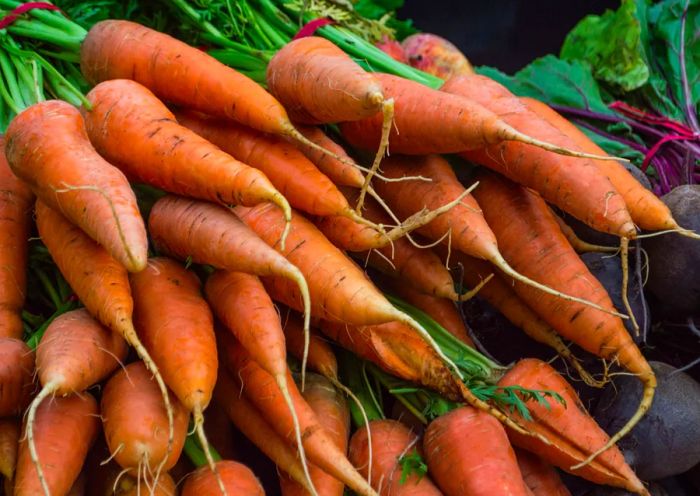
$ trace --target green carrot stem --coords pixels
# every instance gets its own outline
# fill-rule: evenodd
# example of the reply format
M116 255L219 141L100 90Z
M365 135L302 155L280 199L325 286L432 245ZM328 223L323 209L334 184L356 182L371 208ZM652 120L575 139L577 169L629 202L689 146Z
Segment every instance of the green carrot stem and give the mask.
M190 429L191 434L186 437L184 447L184 451L192 463L197 467L205 466L208 462L204 452L196 436L196 433ZM215 462L221 461L222 459L221 455L211 446L209 448L211 456Z

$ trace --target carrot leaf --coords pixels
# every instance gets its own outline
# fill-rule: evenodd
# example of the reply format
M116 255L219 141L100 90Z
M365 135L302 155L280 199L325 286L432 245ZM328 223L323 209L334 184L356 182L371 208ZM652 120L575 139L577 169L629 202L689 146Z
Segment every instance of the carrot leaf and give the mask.
M405 484L409 476L414 475L418 475L418 482L427 474L428 468L426 463L422 457L418 452L416 448L413 449L399 458L398 462L401 467L401 476L399 482L401 484Z

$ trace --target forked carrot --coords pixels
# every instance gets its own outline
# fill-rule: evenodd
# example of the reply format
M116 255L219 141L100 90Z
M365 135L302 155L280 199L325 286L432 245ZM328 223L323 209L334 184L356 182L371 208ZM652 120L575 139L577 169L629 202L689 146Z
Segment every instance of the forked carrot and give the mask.
M34 386L33 381L35 370L35 357L33 352L22 340L11 338L0 338L0 417L8 417L22 414L30 401Z
M534 496L571 496L571 494L552 465L545 462L537 456L525 450L520 449L516 449L515 452L519 467L524 480Z
M14 173L29 184L35 194L45 203L62 214L108 250L111 255L130 271L137 272L145 266L147 250L147 239L144 223L138 210L135 196L125 176L96 152L87 136L84 122L78 110L68 103L56 99L34 104L13 119L7 130L5 151L10 165Z

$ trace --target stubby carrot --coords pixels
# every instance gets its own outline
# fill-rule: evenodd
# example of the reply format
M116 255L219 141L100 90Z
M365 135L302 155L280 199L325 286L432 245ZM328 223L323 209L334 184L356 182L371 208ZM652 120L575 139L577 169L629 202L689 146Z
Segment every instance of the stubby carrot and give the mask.
M20 441L20 424L19 420L8 418L0 419L0 475L7 480L13 480L17 461L19 441Z
M134 302L134 323L140 338L161 371L165 382L186 409L192 413L196 431L210 467L214 471L214 463L204 429L204 411L211 400L218 369L217 351L212 312L201 294L201 284L197 276L172 260L163 257L149 259L146 269L130 278Z
M429 472L446 496L458 496L466 494L476 496L527 496L527 487L520 472L513 450L503 427L497 420L485 413L467 406L458 408L435 419L428 426L422 441Z
M97 402L88 392L55 399L43 403L37 410L33 439L43 470L43 479L40 479L30 455L28 445L30 439L26 438L20 443L14 491L14 496L35 496L39 494L53 495L66 494L78 477L88 452L99 431L99 412Z
M571 496L571 494L552 465L545 462L537 456L525 450L517 449L515 451L518 464L522 475L525 482L534 496Z
M235 159L208 141L178 123L172 113L151 91L136 82L127 80L113 80L99 84L88 93L87 98L92 106L90 110L83 110L87 131L96 149L119 168L131 179L149 184L169 192L225 204L253 205L267 201L274 203L284 212L287 220L291 214L289 204L261 172Z
M21 312L24 303L26 287L27 253L27 246L31 223L31 214L33 203L33 195L29 187L15 176L11 170L5 158L5 138L0 134L0 232L4 233L0 241L0 337L8 337L20 339L23 331Z
M481 185L475 195L483 209L486 218L495 233L505 257L518 270L551 286L594 302L605 309L614 309L613 304L606 290L590 272L563 235L545 202L539 195L492 173L482 172L477 175ZM573 301L562 301L515 282L514 289L523 300L561 335L588 351L606 359L615 361L638 378L644 384L644 391L637 411L600 451L607 449L628 432L643 416L651 405L656 387L656 381L653 371L625 328L621 319L614 315L597 311Z
M226 490L230 495L264 496L265 492L260 482L248 467L240 463L229 460L223 460L216 463L216 470L220 475ZM213 496L219 493L219 488L216 479L211 471L203 466L187 477L182 489L181 496Z
M365 476L369 470L370 450L372 463L371 468L372 479L371 483L381 496L438 496L443 495L440 491L427 476L420 476L416 474L407 474L404 480L400 458L416 451L420 448L418 436L402 423L392 420L372 420L369 426L371 433L371 447L366 430L360 429L352 436L349 449L350 460Z
M573 468L572 465L582 461L601 445L605 445L609 438L588 413L573 389L553 368L546 363L535 359L526 359L519 362L507 372L499 382L500 386L518 385L527 388L554 391L562 397L564 403L549 399L546 405L531 401L526 403L533 420L524 420L515 412L510 415L520 419L535 431L544 433L551 440L550 444L542 443L537 437L521 435L510 430L508 434L514 445L534 453L552 465L596 483L620 487L641 495L647 496L650 494L627 464L618 448L614 446L600 454L588 464L579 468Z
M31 349L21 340L12 338L0 338L0 417L21 415L29 402L34 388L33 380L35 368L35 356Z
M49 206L62 212L65 216L108 250L111 255L131 271L139 271L145 266L147 247L146 231L134 195L124 174L105 160L96 152L87 136L84 122L77 108L63 101L51 100L32 105L11 121L6 134L6 153L8 161L14 173L29 184L35 194Z

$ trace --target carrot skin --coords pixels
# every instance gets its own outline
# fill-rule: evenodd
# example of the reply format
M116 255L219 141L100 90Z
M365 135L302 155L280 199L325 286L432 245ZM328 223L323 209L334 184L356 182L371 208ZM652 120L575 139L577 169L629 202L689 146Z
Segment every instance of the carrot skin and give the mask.
M504 496L527 496L527 489L505 430L497 420L486 413L465 406L456 409L433 420L427 428L423 442L424 451L430 474L446 496L456 496L466 494L477 496L488 496L497 494Z
M0 419L0 476L2 476L7 480L13 480L17 462L18 450L20 439L20 425L19 420L10 418Z
M5 157L5 138L0 134L0 230L3 234L0 244L0 336L21 339L23 331L21 312L24 302L26 289L27 247L31 224L31 214L34 201L33 194L28 186L13 174Z
M535 455L525 450L516 449L515 451L518 464L525 482L534 496L572 496L568 489L563 483L554 467Z
M216 463L216 467L225 488L229 494L236 495L264 496L265 493L261 484L252 471L246 466L240 463L229 460L223 460ZM181 496L218 496L221 492L215 474L207 467L201 467L186 478L182 491Z
M37 412L34 439L45 478L51 494L66 494L78 477L87 454L97 436L99 428L99 414L97 402L89 393L82 393L41 403ZM30 458L26 438L20 444L16 475L15 496L35 496L43 492L35 467Z
M171 454L166 458L168 435L168 422L160 391L142 362L134 362L116 373L107 383L103 391L101 402L101 411L105 436L110 452L118 464L136 475L139 467L147 466L154 471L163 463L163 469L168 470L174 466L183 448L187 431L188 415L187 409L171 394L174 422L174 440Z
M310 338L307 362L309 368L330 379L338 379L338 366L336 357L329 343L312 328ZM303 322L300 317L295 313L291 313L283 318L282 324L288 353L299 360L303 360L304 344Z
M29 402L34 388L35 354L22 340L11 338L0 338L0 417L20 415Z
M400 483L402 470L398 462L399 457L405 454L413 444L419 449L418 437L407 427L399 422L392 420L375 420L370 422L372 457L372 486L378 490L381 496L438 496L442 494L427 475L420 478L415 474L408 475L404 483ZM350 440L349 455L352 462L363 475L367 476L369 464L369 444L366 429L358 429Z
M65 216L108 250L110 254L129 270L134 272L144 269L147 251L147 239L144 223L139 212L135 196L124 174L105 160L95 151L88 138L83 120L78 110L67 102L51 100L32 105L13 119L6 133L6 152L8 161L14 173L29 184L35 194L51 207L62 212Z
M204 410L210 402L216 380L218 365L213 317L210 309L200 292L201 284L197 276L172 260L162 257L149 259L146 269L130 278L134 301L134 323L140 338L160 370L167 385L188 411Z

